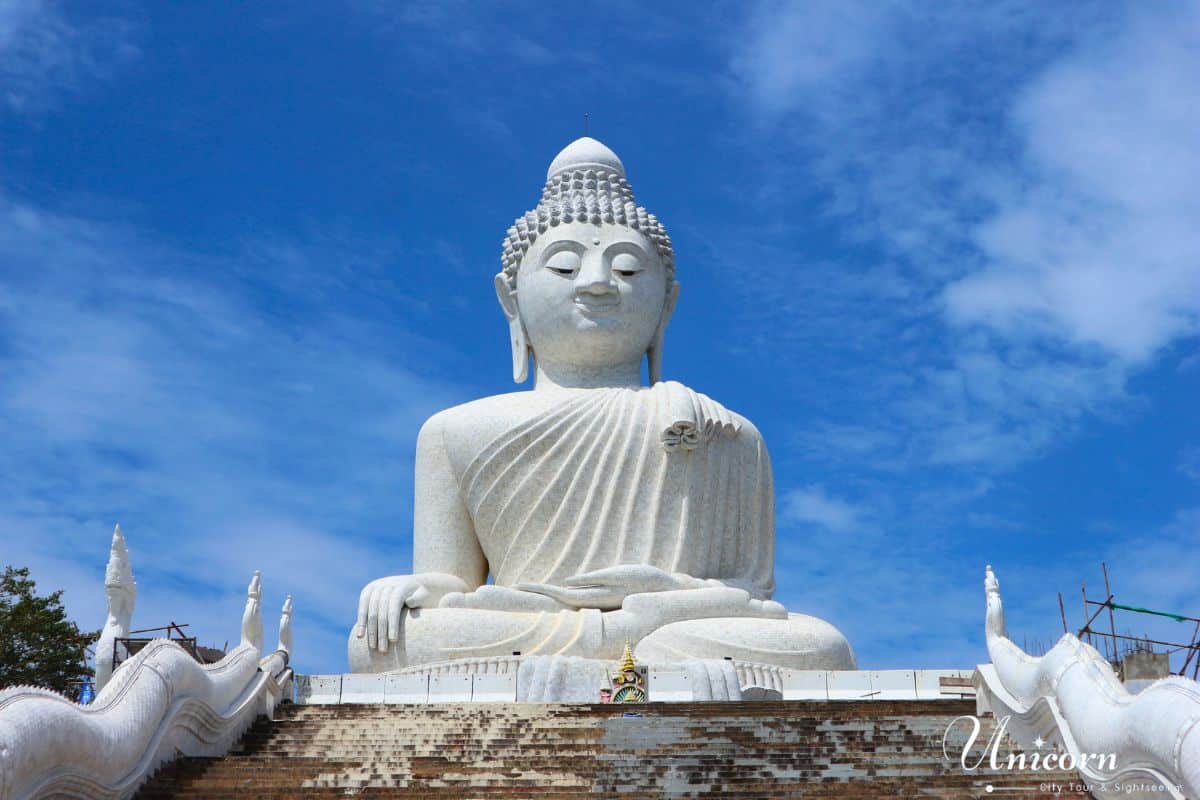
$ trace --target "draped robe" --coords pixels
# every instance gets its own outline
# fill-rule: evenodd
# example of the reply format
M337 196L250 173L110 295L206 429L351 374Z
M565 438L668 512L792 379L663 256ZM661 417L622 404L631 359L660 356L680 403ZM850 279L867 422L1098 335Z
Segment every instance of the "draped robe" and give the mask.
M674 382L642 388L605 388L572 394L547 409L512 424L475 449L466 447L463 465L453 471L494 582L502 587L523 583L561 584L573 575L621 564L644 564L745 590L762 601L773 594L774 508L770 461L758 431L711 399ZM379 653L352 632L349 641L350 665L355 672L385 672L456 660L486 671L492 659L518 654L616 659L630 636L619 624L611 633L605 618L625 611L603 612L594 608L526 611L463 607L406 609L401 641ZM640 657L660 664L730 657L796 669L853 669L854 656L846 639L829 623L799 614L768 618L746 617L746 609L700 601L694 613L631 636ZM729 592L709 586L696 592Z
M651 387L594 389L574 396L506 430L484 445L459 476L460 489L496 585L530 582L562 585L565 578L617 564L649 564L662 569L745 589L756 598L769 598L773 591L774 516L772 474L768 455L758 431L711 399L673 381Z

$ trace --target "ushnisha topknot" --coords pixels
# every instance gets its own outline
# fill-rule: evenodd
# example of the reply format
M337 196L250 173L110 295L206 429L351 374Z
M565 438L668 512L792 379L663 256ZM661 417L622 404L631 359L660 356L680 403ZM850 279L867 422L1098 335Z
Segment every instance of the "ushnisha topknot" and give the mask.
M674 259L671 241L660 221L643 207L637 206L622 163L613 151L595 139L583 136L564 148L551 164L539 203L535 208L517 219L509 229L503 244L502 261L503 272L511 285L515 286L518 269L525 254L536 239L551 227L574 221L621 225L640 231L651 241L661 258L670 281L674 274Z

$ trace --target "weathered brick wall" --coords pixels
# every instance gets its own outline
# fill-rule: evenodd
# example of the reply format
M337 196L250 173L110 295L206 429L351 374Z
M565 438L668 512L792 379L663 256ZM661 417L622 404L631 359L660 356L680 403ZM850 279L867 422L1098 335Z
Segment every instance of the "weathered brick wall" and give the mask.
M1073 777L1064 773L968 775L942 756L942 735L951 719L974 711L972 702L874 702L830 703L787 702L653 704L633 707L560 705L287 706L280 710L278 722L259 721L235 751L223 759L186 759L166 768L139 794L139 798L305 798L354 796L368 798L578 797L639 798L647 797L962 798L994 796L985 787L1035 787L1041 782L1070 783ZM1086 794L1035 792L1020 792L1023 797L1082 797ZM632 710L642 717L622 717Z

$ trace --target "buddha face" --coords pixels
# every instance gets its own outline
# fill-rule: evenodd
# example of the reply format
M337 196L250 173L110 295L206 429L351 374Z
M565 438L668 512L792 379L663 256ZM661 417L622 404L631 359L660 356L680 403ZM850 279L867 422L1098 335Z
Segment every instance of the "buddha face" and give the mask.
M501 302L511 319L514 311L518 313L537 360L586 367L614 366L642 358L669 312L667 299L675 290L653 245L641 232L624 226L575 222L554 226L536 240L525 255L518 273L515 297L505 297L505 287L498 286Z

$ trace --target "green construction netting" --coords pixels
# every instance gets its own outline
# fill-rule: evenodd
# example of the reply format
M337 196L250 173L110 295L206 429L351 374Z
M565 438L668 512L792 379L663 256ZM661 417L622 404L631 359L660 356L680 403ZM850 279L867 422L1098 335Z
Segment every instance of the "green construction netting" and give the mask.
M1113 602L1110 604L1113 608L1161 616L1171 618L1177 621L1182 622L1190 621L1188 617L1167 612L1162 612L1144 608L1124 605Z

